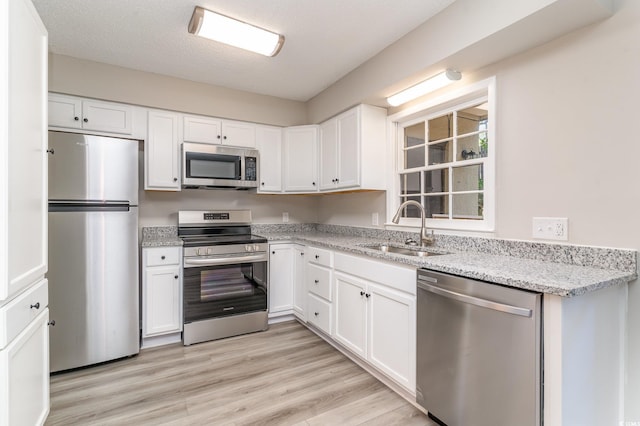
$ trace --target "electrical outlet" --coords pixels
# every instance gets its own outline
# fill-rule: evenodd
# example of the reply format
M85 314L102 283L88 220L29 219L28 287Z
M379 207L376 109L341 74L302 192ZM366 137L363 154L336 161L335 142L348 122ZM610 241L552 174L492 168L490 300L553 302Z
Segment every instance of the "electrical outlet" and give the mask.
M284 223L288 223L289 221L289 213L287 212L283 212L282 215L282 222Z
M568 241L568 218L533 217L533 227L532 232L533 238L539 239Z
M379 224L379 214L377 212L373 212L375 213L372 213L372 225L374 226L378 226Z

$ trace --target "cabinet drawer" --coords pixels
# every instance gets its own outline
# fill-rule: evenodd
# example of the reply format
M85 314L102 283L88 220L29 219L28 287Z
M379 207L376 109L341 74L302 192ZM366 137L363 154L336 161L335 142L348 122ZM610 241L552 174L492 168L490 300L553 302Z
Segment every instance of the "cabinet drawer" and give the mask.
M332 267L333 262L332 255L333 253L329 250L312 247L308 247L306 253L305 257L307 257L308 261L316 264L328 267Z
M180 264L180 247L158 247L156 248L144 248L143 250L144 254L143 255L147 266L152 266L169 265Z
M48 305L48 287L47 280L44 279L6 305L0 308L0 349L5 348L35 317L46 309Z
M308 321L329 335L331 334L331 320L332 316L331 311L332 307L330 303L323 300L317 297L312 294L308 294L308 313L307 315Z
M308 291L313 293L329 301L332 301L331 282L331 270L327 269L323 267L311 264L308 264L306 273L307 279L307 285Z

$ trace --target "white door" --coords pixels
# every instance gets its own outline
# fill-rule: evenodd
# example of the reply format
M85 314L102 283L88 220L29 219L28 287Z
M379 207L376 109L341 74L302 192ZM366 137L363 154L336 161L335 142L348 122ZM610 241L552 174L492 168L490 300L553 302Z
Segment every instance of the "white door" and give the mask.
M269 313L271 314L293 310L293 270L292 247L290 244L270 245L269 269L270 267L269 278Z
M183 140L186 142L194 142L216 144L220 144L222 136L221 133L221 120L207 117L189 116L184 116L184 129Z
M260 185L259 183L258 192L282 192L282 129L277 127L261 126L257 126L256 131L256 147L259 151L260 158L259 165Z
M318 131L317 126L300 126L285 129L284 160L284 188L285 192L306 192L317 191L318 187L317 158L317 147Z
M128 134L132 134L132 108L128 105L86 100L82 102L82 124L83 128L88 129L112 133Z
M17 336L8 347L0 352L0 401L2 409L0 409L0 425L7 426L30 426L43 424L49 412L49 356L48 309L44 309L37 318L31 321L30 325Z
M332 119L320 125L320 189L323 190L336 188L338 177L338 172L337 168L338 160L338 128L336 119Z
M340 188L360 186L360 126L358 109L354 108L338 117L337 121L338 125L338 134L339 146L337 156L338 170L337 174L338 178L337 184ZM384 155L384 153L379 153L379 155ZM385 172L380 169L380 173Z
M75 128L80 129L82 126L82 102L78 98L54 94L49 94L48 99L48 125L52 127Z
M293 271L293 304L294 314L301 320L306 321L306 312L307 290L305 275L305 247L300 245L294 245L292 253L294 266Z
M335 275L335 296L334 300L335 318L335 339L352 351L363 358L366 358L366 350L367 344L366 340L367 302L366 283L356 278L336 272Z
M145 271L145 288L143 288L143 337L181 331L182 327L181 308L182 302L181 298L179 274L181 268L177 265L172 265L168 266L147 267Z
M368 357L370 363L410 390L415 390L416 338L416 314L415 297L381 286L370 284L368 288L369 297L368 304L368 324L369 328L368 337L369 348Z
M145 189L149 190L153 189L171 191L179 191L181 187L180 176L180 155L178 143L179 127L179 118L178 114L165 111L157 111L149 110L148 115L148 130L145 148Z
M251 148L256 148L256 127L253 123L248 123L232 121L222 121L222 144L226 145Z

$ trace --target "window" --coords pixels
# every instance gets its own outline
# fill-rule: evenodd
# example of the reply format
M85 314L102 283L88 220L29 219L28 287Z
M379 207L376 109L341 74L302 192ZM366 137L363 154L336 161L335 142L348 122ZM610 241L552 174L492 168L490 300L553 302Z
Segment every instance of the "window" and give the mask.
M389 204L391 218L401 203L410 200L416 201L424 207L428 226L433 228L492 231L494 226L494 189L493 168L495 153L495 111L492 99L493 79L475 85L465 93L459 93L405 113L400 113L391 117L397 130L398 166L395 173L396 184L394 200ZM409 205L402 214L402 225L419 226L420 209Z

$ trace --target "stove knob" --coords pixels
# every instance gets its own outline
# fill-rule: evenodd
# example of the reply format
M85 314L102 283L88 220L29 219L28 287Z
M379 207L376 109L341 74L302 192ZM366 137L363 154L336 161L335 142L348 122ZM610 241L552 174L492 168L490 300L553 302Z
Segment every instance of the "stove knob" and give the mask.
M197 248L196 251L196 255L200 256L201 254L202 256L202 250L201 248Z
M245 251L248 252L252 252L254 249L254 247L250 245L246 245L245 247Z
M214 249L212 248L207 248L207 254L210 255L214 253Z
M256 245L253 246L255 252L256 251L260 251L260 246L256 244Z

